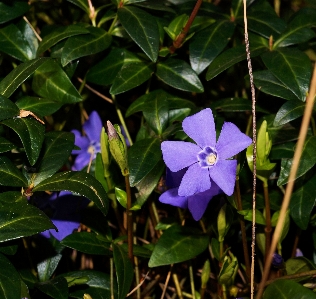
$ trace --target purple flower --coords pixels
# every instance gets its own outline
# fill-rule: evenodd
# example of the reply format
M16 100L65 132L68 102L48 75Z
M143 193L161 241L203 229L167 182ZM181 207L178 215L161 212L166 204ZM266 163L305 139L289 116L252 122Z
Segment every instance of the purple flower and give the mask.
M273 254L272 264L273 266L278 268L282 267L283 263L283 259L282 256L276 253Z
M213 182L212 186L209 190L189 196L179 196L178 191L181 180L187 169L180 170L179 172L174 173L167 169L166 182L167 186L172 188L163 193L159 198L159 201L163 203L168 204L179 207L184 209L188 208L192 215L195 221L197 221L201 219L206 209L209 202L213 197L221 192L220 188Z
M52 235L60 241L64 238L70 234L75 230L79 228L81 215L81 210L85 208L89 202L89 200L83 197L74 195L68 191L62 191L58 193L53 193L49 198L45 200L46 204L45 210L50 212L53 216L51 218L52 221L57 228L58 232L54 229L49 229L39 234L42 236L48 238Z
M250 145L252 140L238 129L237 126L229 122L224 123L223 127L217 142L216 141L216 134L214 121L211 109L207 108L196 114L185 118L182 124L184 132L192 139L196 142L196 144L182 141L166 141L162 142L161 147L165 163L173 173L188 167L188 169L184 175L178 190L178 196L189 196L209 190L212 185L212 181L228 195L232 195L234 188L236 175L237 161L229 159Z
M81 133L77 130L72 130L75 136L75 145L81 148L78 150L73 150L71 154L77 155L72 170L76 170L78 171L82 169L89 164L90 159L92 154L93 155L92 159L95 159L96 153L100 152L101 148L100 143L100 136L102 128L102 122L97 112L93 110L90 115L88 120L83 124L83 128L87 136L81 136Z

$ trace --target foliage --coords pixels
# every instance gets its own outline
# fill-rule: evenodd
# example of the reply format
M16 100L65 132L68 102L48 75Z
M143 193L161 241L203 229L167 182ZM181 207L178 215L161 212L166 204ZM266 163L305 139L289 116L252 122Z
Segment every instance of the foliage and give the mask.
M217 129L235 123L223 142L231 147L238 143L237 130L251 137L251 97L244 39L243 1L239 0L225 1L202 1L201 7L191 15L197 1L191 0L78 0L40 1L13 0L0 2L0 264L0 297L5 299L28 298L124 298L135 287L132 298L158 298L163 294L160 284L169 284L179 297L208 298L249 298L249 266L245 250L250 246L251 230L248 221L252 219L251 199L253 160L251 147L232 157L238 161L236 183L234 166L229 175L230 192L214 192L198 206L200 193L176 203L159 197L169 188L177 186L166 177L161 148L162 142L192 141L180 126L185 118L200 112L204 108L212 108L216 128L202 128L203 134L211 129L214 146L221 132ZM256 265L265 263L268 242L279 215L284 189L287 184L315 61L315 44L316 8L312 1L274 2L274 8L268 0L247 1L247 14L254 83L257 90L256 107L258 120L257 165L258 169L256 257ZM277 296L284 298L315 298L314 288L316 236L315 231L315 165L316 127L313 113L295 181L295 187L277 250L285 262L279 267L271 266L271 277L290 275L286 279L270 281L262 298ZM59 191L67 191L72 207L60 204ZM60 240L47 231L58 228L69 235ZM298 247L303 251L304 258L294 257ZM194 220L187 210L188 204L190 211L199 211ZM234 155L246 147L225 151ZM241 223L247 229L240 239ZM71 234L64 228L79 227ZM256 283L260 282L261 274L257 268ZM225 173L221 172L220 183L225 182ZM199 275L203 267L202 284ZM199 133L196 125L193 136Z

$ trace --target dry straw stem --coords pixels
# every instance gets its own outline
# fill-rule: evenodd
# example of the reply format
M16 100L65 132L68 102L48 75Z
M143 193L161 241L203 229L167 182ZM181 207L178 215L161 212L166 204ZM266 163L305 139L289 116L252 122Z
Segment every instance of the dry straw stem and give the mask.
M316 93L316 64L314 64L314 69L308 97L307 97L305 109L299 134L297 145L295 151L291 169L287 186L285 192L283 201L279 217L272 240L270 250L265 264L261 284L260 282L259 288L256 299L260 299L262 295L265 284L268 277L273 256L274 251L275 252L277 244L281 234L284 223L286 213L290 202L290 198L293 190L295 179L301 156L309 125L314 104L315 97Z

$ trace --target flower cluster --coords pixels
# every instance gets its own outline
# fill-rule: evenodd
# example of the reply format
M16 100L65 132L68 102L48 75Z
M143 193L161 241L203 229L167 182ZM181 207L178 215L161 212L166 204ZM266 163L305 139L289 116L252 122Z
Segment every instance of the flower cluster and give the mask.
M178 141L166 141L162 142L161 147L164 161L168 168L173 172L178 172L185 169L185 170L177 188L170 189L160 196L160 201L180 207L188 207L195 220L199 220L202 216L211 198L222 191L229 196L233 194L236 176L237 160L229 159L246 148L251 144L252 140L240 131L237 126L229 122L224 123L219 137L216 143L216 135L214 119L211 109L205 109L196 114L185 118L182 124L184 131L196 144L190 142Z

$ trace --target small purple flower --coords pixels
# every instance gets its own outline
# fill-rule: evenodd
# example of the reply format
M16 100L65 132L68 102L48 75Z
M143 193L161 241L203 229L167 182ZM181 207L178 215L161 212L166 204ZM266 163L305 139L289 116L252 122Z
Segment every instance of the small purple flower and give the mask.
M201 219L206 209L209 202L213 197L221 192L220 188L213 182L212 186L209 190L189 196L179 196L178 191L181 180L187 169L180 170L180 171L175 173L170 171L167 168L166 182L167 186L173 188L166 191L159 197L159 201L163 203L168 204L179 207L184 209L188 208L192 215L195 221L197 221Z
M93 110L90 115L88 120L83 124L83 128L87 136L81 136L81 133L77 130L72 130L75 136L75 145L81 148L78 150L73 150L71 154L77 155L72 170L76 170L78 171L82 169L89 164L90 159L92 154L94 160L96 156L96 153L100 152L101 148L100 143L100 136L102 128L102 122L97 112Z
M272 264L273 266L278 268L282 267L283 263L283 259L282 256L276 253L273 254Z
M77 196L68 191L62 191L58 193L53 193L46 201L46 205L45 210L50 212L53 216L51 217L52 223L58 228L58 232L54 229L49 229L39 234L42 236L48 238L52 235L60 241L64 238L70 234L75 230L79 228L81 215L80 212L86 207L89 202L87 198L81 196Z
M249 137L241 132L235 124L228 122L224 123L223 127L217 142L216 137L215 125L211 109L207 108L196 114L185 118L182 124L184 132L192 139L196 142L196 144L182 141L166 141L162 142L161 147L165 163L173 173L188 167L188 169L184 175L178 190L178 195L187 197L195 194L204 192L210 189L213 180L220 189L228 195L232 195L234 188L236 175L237 161L229 159L250 145L252 141Z

